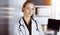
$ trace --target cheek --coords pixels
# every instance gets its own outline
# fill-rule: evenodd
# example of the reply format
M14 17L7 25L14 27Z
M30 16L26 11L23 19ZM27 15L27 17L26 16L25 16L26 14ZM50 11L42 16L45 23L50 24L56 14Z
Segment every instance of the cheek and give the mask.
M32 14L34 13L33 11Z
M24 14L28 14L28 10L24 10Z
M34 13L34 9L31 13L33 14Z
M30 10L24 9L24 12L28 12Z

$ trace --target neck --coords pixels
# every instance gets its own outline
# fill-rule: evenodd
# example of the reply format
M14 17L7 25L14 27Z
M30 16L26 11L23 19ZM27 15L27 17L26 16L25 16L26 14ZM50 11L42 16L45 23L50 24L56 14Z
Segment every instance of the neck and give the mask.
M24 14L24 18L27 23L28 24L30 20L30 17L25 15Z

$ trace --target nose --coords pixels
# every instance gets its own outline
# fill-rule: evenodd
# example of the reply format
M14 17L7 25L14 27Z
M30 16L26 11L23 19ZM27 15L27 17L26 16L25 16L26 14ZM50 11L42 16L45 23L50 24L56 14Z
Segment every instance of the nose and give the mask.
M31 8L30 10L29 8L29 12L32 12Z

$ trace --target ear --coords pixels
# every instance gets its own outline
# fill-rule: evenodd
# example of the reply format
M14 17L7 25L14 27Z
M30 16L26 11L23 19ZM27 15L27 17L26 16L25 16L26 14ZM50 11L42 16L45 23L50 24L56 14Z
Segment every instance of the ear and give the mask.
M22 12L24 12L24 8L22 8Z

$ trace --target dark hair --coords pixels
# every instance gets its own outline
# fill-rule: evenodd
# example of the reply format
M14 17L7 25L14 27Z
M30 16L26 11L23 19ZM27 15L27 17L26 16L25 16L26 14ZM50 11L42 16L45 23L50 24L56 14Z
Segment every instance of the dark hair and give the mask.
M29 3L31 3L35 6L34 2L30 1L26 1L23 5L24 6L21 8L27 7L25 6ZM22 10L24 13L23 9Z

